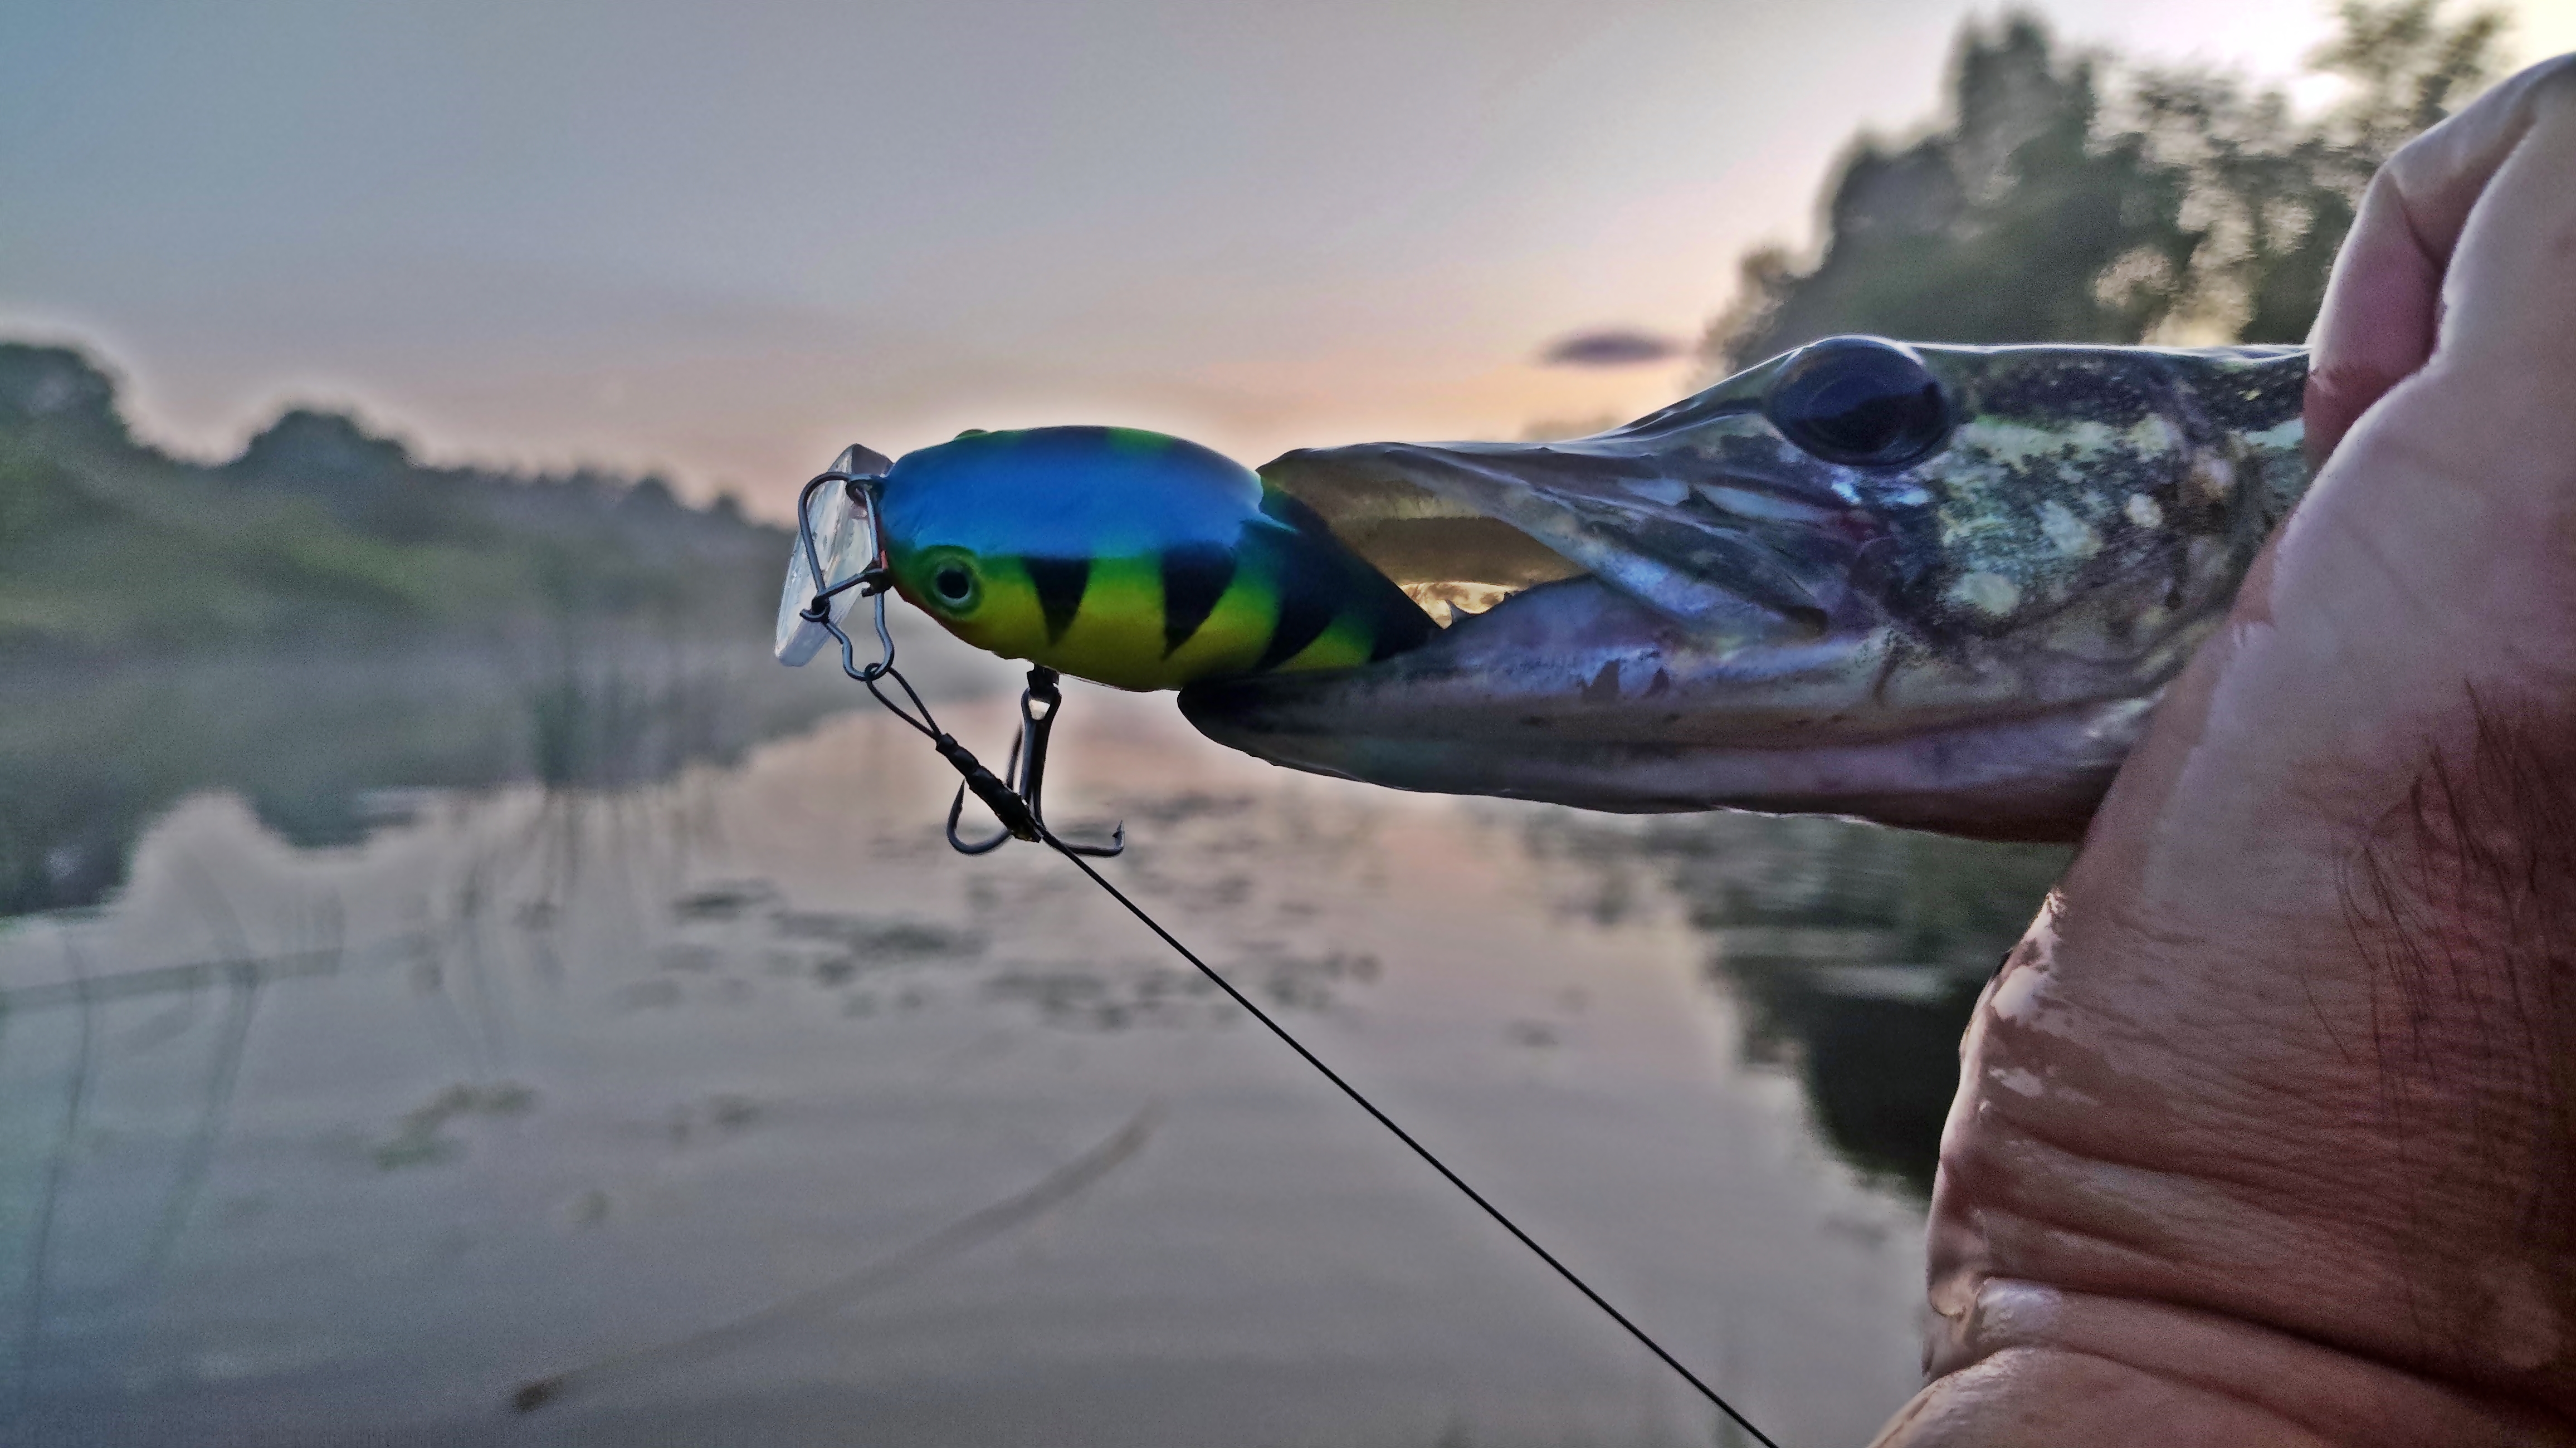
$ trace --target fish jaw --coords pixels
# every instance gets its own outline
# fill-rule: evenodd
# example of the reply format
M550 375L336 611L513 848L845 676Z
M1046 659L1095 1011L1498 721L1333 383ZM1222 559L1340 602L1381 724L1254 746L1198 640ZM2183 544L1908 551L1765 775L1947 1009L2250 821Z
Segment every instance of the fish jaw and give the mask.
M1906 466L1868 470L1827 465L1788 445L1756 403L1775 360L1619 430L1562 444L1374 444L1287 455L1263 474L1315 506L1359 551L1406 585L1461 578L1518 590L1413 653L1347 673L1202 685L1183 693L1183 711L1209 737L1283 765L1406 789L1530 798L1627 813L1731 808L1837 814L1990 839L2068 839L2079 833L2166 684L2223 617L2261 542L2305 485L2297 412L2306 359L2285 349L1923 348L1918 352L1957 409L1941 451ZM1518 546L1489 551L1489 537L1506 528Z
M1729 809L1861 816L1885 823L1990 839L2076 839L2147 716L2153 696L2094 696L2040 708L2015 708L2029 693L2017 679L1956 677L1899 708L1880 690L1899 645L1885 629L1749 647L1713 646L1590 577L1538 586L1454 627L1421 649L1367 669L1199 684L1181 693L1183 713L1209 738L1282 766L1399 789L1537 800L1624 814Z

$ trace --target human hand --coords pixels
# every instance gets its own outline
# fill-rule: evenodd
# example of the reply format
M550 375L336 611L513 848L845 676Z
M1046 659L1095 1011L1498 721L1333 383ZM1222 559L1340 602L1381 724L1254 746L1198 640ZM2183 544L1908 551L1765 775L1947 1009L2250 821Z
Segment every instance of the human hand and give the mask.
M2318 327L2307 422L2322 476L2250 574L2228 624L2173 686L2061 887L1986 993L1970 1028L1930 1223L1933 1380L1884 1432L1883 1445L2576 1443L2576 56L2529 69L2409 146L2377 177L2341 256Z

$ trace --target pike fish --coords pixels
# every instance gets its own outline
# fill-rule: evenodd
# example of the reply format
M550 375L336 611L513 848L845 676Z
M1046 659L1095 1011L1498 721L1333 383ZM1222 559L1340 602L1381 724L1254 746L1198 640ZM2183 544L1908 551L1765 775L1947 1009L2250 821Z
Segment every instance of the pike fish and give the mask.
M2081 829L2166 685L2224 616L2261 543L2308 485L2300 412L2308 357L2297 348L1964 347L1846 337L1809 344L1618 429L1562 443L1381 443L1288 453L1260 471L1266 484L1308 506L1363 558L1451 623L1421 646L1348 669L1196 681L1180 695L1185 714L1210 738L1282 765L1404 789L1526 798L1627 813L1731 808L1845 815L1992 839L2069 839Z

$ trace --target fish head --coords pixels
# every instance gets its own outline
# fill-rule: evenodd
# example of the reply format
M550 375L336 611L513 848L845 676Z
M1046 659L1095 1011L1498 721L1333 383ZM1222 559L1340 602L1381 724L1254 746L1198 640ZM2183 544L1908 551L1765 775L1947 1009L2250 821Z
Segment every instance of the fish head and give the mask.
M1625 812L1738 808L1833 813L1998 838L2062 838L2080 828L2164 685L2223 614L2262 539L2305 484L2298 419L2305 355L2289 348L1927 347L1851 336L1810 344L1616 430L1559 443L1378 443L1289 453L1261 471L1452 624L1424 648L1361 669L1193 686L1183 710L1211 738L1285 765L1409 789L1532 798Z

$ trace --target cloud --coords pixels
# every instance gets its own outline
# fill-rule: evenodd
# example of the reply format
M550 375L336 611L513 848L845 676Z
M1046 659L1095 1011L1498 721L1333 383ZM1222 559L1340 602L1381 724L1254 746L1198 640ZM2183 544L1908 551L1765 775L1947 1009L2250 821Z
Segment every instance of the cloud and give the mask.
M1626 327L1606 327L1580 330L1563 336L1550 343L1540 354L1541 365L1569 367L1602 368L1633 366L1672 360L1687 351L1685 342L1667 335Z

